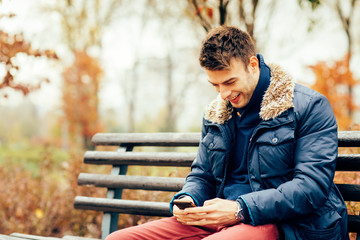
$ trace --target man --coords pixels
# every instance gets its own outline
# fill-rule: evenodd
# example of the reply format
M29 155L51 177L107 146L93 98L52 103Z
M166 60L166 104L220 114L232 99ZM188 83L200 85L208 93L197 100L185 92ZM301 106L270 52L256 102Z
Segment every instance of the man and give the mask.
M289 75L277 65L267 65L260 54L256 55L254 44L248 34L235 27L221 26L211 31L203 42L199 58L201 66L206 70L210 82L220 94L209 106L204 116L201 140L197 156L192 165L191 171L182 190L170 201L174 216L112 233L106 240L129 239L328 239L348 239L346 206L333 181L337 156L337 124L332 110L326 98L315 91L294 83ZM174 205L175 198L191 202L198 207L180 209Z

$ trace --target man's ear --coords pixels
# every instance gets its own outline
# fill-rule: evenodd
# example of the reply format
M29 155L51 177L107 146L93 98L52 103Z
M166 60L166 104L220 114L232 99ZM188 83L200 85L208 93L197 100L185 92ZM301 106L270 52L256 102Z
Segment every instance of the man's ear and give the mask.
M259 68L259 64L258 59L256 56L251 56L253 57L250 57L249 63L249 67L251 71L254 71L258 69Z

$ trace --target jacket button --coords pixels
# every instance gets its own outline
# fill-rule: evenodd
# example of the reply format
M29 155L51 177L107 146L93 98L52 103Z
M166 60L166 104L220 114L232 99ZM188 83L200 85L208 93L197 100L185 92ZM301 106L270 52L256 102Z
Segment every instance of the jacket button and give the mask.
M277 139L276 137L272 139L272 141L275 145L278 141L278 137Z
M210 150L211 149L214 147L214 143L210 143L209 146Z

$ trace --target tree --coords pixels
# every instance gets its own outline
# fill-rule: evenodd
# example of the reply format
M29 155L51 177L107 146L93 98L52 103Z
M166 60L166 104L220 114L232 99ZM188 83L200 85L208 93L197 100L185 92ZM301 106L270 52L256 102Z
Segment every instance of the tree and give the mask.
M269 19L276 8L277 2L273 0L269 1L251 0L240 0L238 1L228 0L210 1L204 0L188 0L189 5L195 10L195 15L197 16L200 23L207 33L211 29L217 26L224 25L237 25L246 30L253 39L256 44L257 38L255 34L256 20L256 16L259 9L260 2L264 3L264 10L268 10ZM264 23L268 29L267 23ZM265 15L265 11L261 12Z
M231 0L208 1L206 0L187 0L195 9L195 14L199 19L201 24L207 33L211 28L222 25L229 24L231 20L236 20L233 18L239 18L240 22L245 28L248 33L253 37L254 37L255 16L259 1L260 0L255 0L249 1L239 0L237 7L238 9L238 13L236 13L229 11L228 7ZM217 11L217 14L214 12Z
M335 10L342 25L344 32L346 33L348 46L348 62L350 62L353 50L354 35L359 34L360 32L359 32L357 28L353 28L353 23L355 19L355 13L356 7L360 2L359 0L352 0L344 1L336 0L333 6Z
M328 1L321 5L319 1L312 0L314 1L308 0L311 2L316 2L312 5L313 9L320 7L327 7L333 10L336 14L338 18L345 33L347 42L347 50L346 57L339 62L345 61L346 67L350 71L350 67L351 59L355 50L354 45L355 40L356 36L360 36L360 32L358 28L353 25L354 22L359 22L355 19L357 15L356 11L360 12L358 7L360 2L360 0L336 0ZM352 99L353 96L353 90L354 84L347 84L347 91ZM348 110L347 110L350 117L353 118L353 112L355 109L349 106Z
M76 136L82 136L82 140L81 144L87 148L91 148L91 137L97 132L101 130L101 126L99 122L98 111L98 93L100 81L103 73L98 61L84 52L75 52L75 62L68 68L64 72L63 104L63 108L68 125L68 131L73 142L77 140Z
M122 4L121 0L102 1L98 0L59 0L55 1L55 5L45 6L42 8L47 12L55 12L60 16L64 37L64 42L72 52L83 51L95 46L102 48L102 37L106 27L110 24L119 8Z
M348 46L348 50L346 60L347 68L350 69L350 63L353 51L353 40L355 33L352 26L355 14L356 5L360 2L359 0L347 0L344 7L344 1L337 0L335 1L335 5L334 7L336 11L340 21L341 21L344 32L346 33ZM353 85L348 84L348 91L351 98L353 97ZM350 107L349 110L349 114L352 119L353 116L353 111L354 109ZM355 28L357 32L359 34L360 32ZM350 10L346 11L347 8L350 8Z
M135 37L133 37L133 55L134 60L131 69L121 81L124 97L127 107L128 114L127 115L128 123L127 132L135 132L135 128L136 124L135 119L135 113L137 108L136 101L133 100L137 98L140 78L139 73L142 62L141 51L141 43L144 37L144 33L150 19L150 13L149 9L145 7L140 10L136 1L135 3L135 9L129 11L134 12L139 16L140 24L140 28L137 32ZM144 6L151 5L150 2L153 0L146 0Z
M352 92L349 91L354 85L358 83L354 78L349 68L348 61L349 56L345 56L344 58L331 64L322 61L310 67L313 71L315 75L316 79L315 84L311 87L315 90L321 93L327 97L334 111L336 118L338 122L339 128L344 130L349 128L352 122L351 113L357 108L353 100Z
M20 66L14 61L15 57L19 54L24 54L30 57L36 57L34 58L45 57L51 59L58 59L58 58L55 52L51 50L46 50L32 49L31 43L25 40L23 34L19 33L20 34L10 35L5 32L0 30L0 63L5 64L5 75L1 81L0 79L0 91L9 88L19 91L24 95L26 95L35 90L39 89L44 82L49 82L49 79L41 79L36 82L30 84L28 83L23 83L15 81L16 77L16 73L20 70ZM7 94L4 94L0 97L7 97Z
M181 62L181 54L188 55L194 49L181 49L177 46L176 41L179 36L178 32L174 30L174 26L187 23L191 24L191 19L194 17L188 15L188 4L185 2L166 2L154 0L148 0L147 4L153 11L154 17L162 22L161 27L160 36L162 37L164 44L165 56L161 62L156 62L152 68L157 68L161 67L161 71L164 73L165 99L165 121L163 126L158 130L166 132L171 132L176 131L177 124L177 120L182 112L181 107L186 93L192 84L193 84L198 80L197 71L191 68L193 67L192 63ZM177 71L181 71L181 78L176 78ZM191 30L196 31L196 28L191 28ZM193 57L197 60L197 55ZM181 68L187 69L182 71Z
M121 5L122 1L116 0L107 1L93 0L60 0L49 6L43 7L45 11L57 13L61 19L64 41L69 50L74 55L75 61L64 71L63 104L63 110L65 118L64 126L69 130L65 136L69 136L73 139L82 138L85 147L90 147L90 140L93 134L99 130L98 97L97 95L99 90L101 78L103 77L102 70L97 59L87 53L90 48L97 48L101 53L102 45L102 39L105 27L111 23L116 11Z
M254 41L260 51L265 47L261 42L259 45L259 40L255 30L263 34L271 31L269 31L273 17L276 15L276 11L281 11L282 7L282 2L273 0L268 1L252 0L237 0L239 1L231 0L188 0L189 8L192 8L198 21L206 32L215 27L222 25L236 25L247 31ZM298 6L309 5L314 9L321 4L319 0L298 0ZM260 14L265 20L260 20L260 23L256 16ZM312 24L311 20L308 24Z

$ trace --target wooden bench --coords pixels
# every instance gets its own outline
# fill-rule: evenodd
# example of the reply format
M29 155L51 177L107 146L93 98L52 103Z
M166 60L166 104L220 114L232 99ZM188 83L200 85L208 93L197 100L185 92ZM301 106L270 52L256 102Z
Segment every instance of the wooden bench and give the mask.
M104 212L102 226L102 234L101 238L103 239L110 233L118 229L118 214L131 214L149 216L159 216L164 217L171 216L169 208L169 203L170 199L165 199L164 202L148 201L144 201L140 199L129 200L121 199L122 193L122 189L139 189L155 191L165 191L176 192L180 190L185 182L185 178L171 177L135 176L126 175L128 166L135 165L147 167L148 166L160 166L189 167L196 156L196 151L199 144L200 137L200 133L137 133L127 134L102 133L94 135L92 142L97 146L118 146L119 148L115 151L86 151L84 158L85 164L108 165L112 165L111 175L102 174L81 173L78 178L78 185L87 185L104 188L107 188L107 194L106 198L97 198L89 196L76 196L74 203L74 208L79 209L93 210ZM360 171L360 149L354 149L358 153L344 154L339 154L337 166L337 171ZM360 147L360 131L344 131L339 133L339 148ZM337 184L345 200L348 201L360 202L360 184ZM358 239L360 239L360 216L351 214L348 219L349 225L349 232L357 232ZM156 147L157 152L142 151L147 147ZM163 151L161 147L171 147L171 152ZM193 147L191 153L185 148L178 147ZM141 148L142 152L134 152L134 148Z

